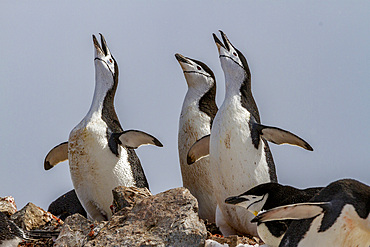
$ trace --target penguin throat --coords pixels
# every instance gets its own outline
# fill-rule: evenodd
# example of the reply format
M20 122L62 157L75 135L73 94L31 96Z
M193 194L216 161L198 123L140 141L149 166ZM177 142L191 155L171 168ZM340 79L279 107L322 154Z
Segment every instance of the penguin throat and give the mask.
M114 98L118 82L117 76L113 76L113 81L103 80L99 80L99 78L96 78L96 82L94 95L92 104L90 109L88 115L99 114L104 122L107 124L108 128L111 132L121 132L122 128L119 122L114 106Z

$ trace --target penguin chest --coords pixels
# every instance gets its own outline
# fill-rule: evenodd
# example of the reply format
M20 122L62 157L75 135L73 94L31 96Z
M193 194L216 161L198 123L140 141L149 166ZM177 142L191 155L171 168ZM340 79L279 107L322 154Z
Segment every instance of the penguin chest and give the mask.
M191 185L200 179L199 175L200 176L207 176L210 174L203 174L209 169L208 165L202 164L201 166L200 162L207 160L209 158L204 158L191 166L187 165L187 154L191 146L198 140L206 135L210 134L210 124L211 120L209 116L199 110L196 104L191 104L189 105L184 105L180 116L178 136L178 147L181 170L184 184Z
M217 114L213 125L210 143L210 153L211 163L215 175L215 179L220 184L219 191L224 197L241 193L261 183L270 181L268 166L264 150L264 142L261 141L257 149L253 146L251 135L251 131L249 123L251 116L247 110L241 106L239 98L236 98L223 105Z
M204 158L191 165L187 165L187 154L191 146L198 140L206 135L210 134L211 124L210 126L211 119L208 115L200 111L195 102L194 104L184 105L180 117L178 137L178 147L180 164L183 186L185 187L197 198L199 207L199 214L201 218L214 222L216 204L216 200L214 194L209 164L209 157Z
M127 152L124 148L120 147L119 153L118 157L111 152L108 145L107 132L107 125L101 120L93 119L85 124L80 124L71 132L69 140L68 154L71 176L74 187L79 198L87 211L86 205L92 202L97 207L109 214L109 207L112 202L112 189L120 185L127 186L134 186L135 182L131 168L128 162L128 156Z
M340 247L351 246L359 246L366 247L370 246L370 228L369 230L370 215L365 219L360 218L352 205L348 204L343 207L343 208L341 213L332 226L324 231L319 231L323 217L323 214L315 218L312 222L309 231L305 235L303 239L298 243L298 246L336 246Z

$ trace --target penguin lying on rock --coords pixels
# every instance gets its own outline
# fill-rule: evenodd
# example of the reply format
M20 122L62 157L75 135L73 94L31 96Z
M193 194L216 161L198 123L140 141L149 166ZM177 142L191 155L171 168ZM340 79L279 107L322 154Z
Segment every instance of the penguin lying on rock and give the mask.
M280 243L279 247L325 246L348 247L346 246L370 247L370 186L352 179L343 179L331 183L312 198L309 202L287 205L271 209L258 215L253 221L259 224L279 220L293 220Z
M32 230L33 231L24 230L19 227L2 212L0 212L0 247L7 247L18 246L18 244L24 240L35 240L37 239L58 237L59 231Z
M289 186L276 183L264 183L266 184L261 184L237 196L230 197L225 200L225 203L240 206L245 208L255 215L257 215L260 211L264 211L281 206L290 204L307 202L320 191L324 187L319 187L304 189L299 189ZM291 220L284 220L282 221L277 221L259 222L257 226L257 231L260 238L267 244L272 247L275 246L279 246L280 242L291 222Z

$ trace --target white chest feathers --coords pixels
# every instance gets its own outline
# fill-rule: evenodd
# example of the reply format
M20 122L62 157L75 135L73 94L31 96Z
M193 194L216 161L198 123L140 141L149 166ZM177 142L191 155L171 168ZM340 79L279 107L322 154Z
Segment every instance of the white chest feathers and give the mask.
M187 154L191 146L199 139L206 135L210 135L211 123L211 118L205 113L200 111L196 100L190 101L189 99L185 99L180 116L178 138L178 144L179 156L182 178L184 187L188 188L192 194L197 198L199 207L199 215L201 219L206 219L210 222L214 222L215 218L216 201L213 189L209 163L209 157L204 158L191 165L187 165Z
M88 121L84 120L77 126L72 131L69 138L68 156L72 181L77 194L81 202L88 213L94 219L99 218L99 213L109 218L111 215L110 206L113 200L112 189L120 185L127 186L135 186L134 177L128 160L127 151L120 146L120 156L114 155L109 148L107 138L107 127L104 121L99 117L93 116Z
M223 103L215 118L211 132L210 145L210 154L213 183L219 207L223 214L224 218L231 227L236 229L242 233L247 233L257 235L255 224L251 224L250 221L253 217L252 213L245 209L240 207L231 206L224 203L225 199L231 195L235 194L239 194L261 183L270 182L269 170L264 151L264 143L260 142L257 150L252 143L251 131L248 122L250 119L250 113L240 105L240 96L235 96Z
M297 245L301 247L306 246L329 246L344 247L351 246L366 247L370 246L370 215L365 219L360 218L352 205L347 204L343 208L341 213L333 225L327 230L322 232L317 232L320 227L323 216L323 214L316 217L313 221L309 230L304 237Z

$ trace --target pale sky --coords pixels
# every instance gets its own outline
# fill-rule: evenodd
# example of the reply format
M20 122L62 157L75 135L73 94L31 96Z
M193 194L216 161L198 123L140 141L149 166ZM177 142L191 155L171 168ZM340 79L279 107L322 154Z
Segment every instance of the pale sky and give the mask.
M217 104L221 106L224 96L224 79L212 33L223 30L232 42L247 58L252 74L252 89L260 112L262 123L291 131L308 141L314 149L312 153L293 146L270 144L276 166L279 182L301 188L312 186L324 186L339 178L354 178L370 185L370 109L370 28L370 1L191 1L0 1L0 72L1 76L0 89L1 120L0 137L0 197L13 195L20 210L28 201L46 209L53 200L73 188L69 172L68 162L61 163L48 172L43 169L43 161L49 150L60 143L68 140L69 133L82 119L90 108L94 87L94 51L91 34L103 34L113 55L118 62L120 73L115 103L117 114L124 129L139 129L155 136L164 144L163 148L148 146L140 147L137 151L153 194L182 185L177 147L178 121L187 86L181 69L173 54L178 53L204 62L215 72L217 84Z

